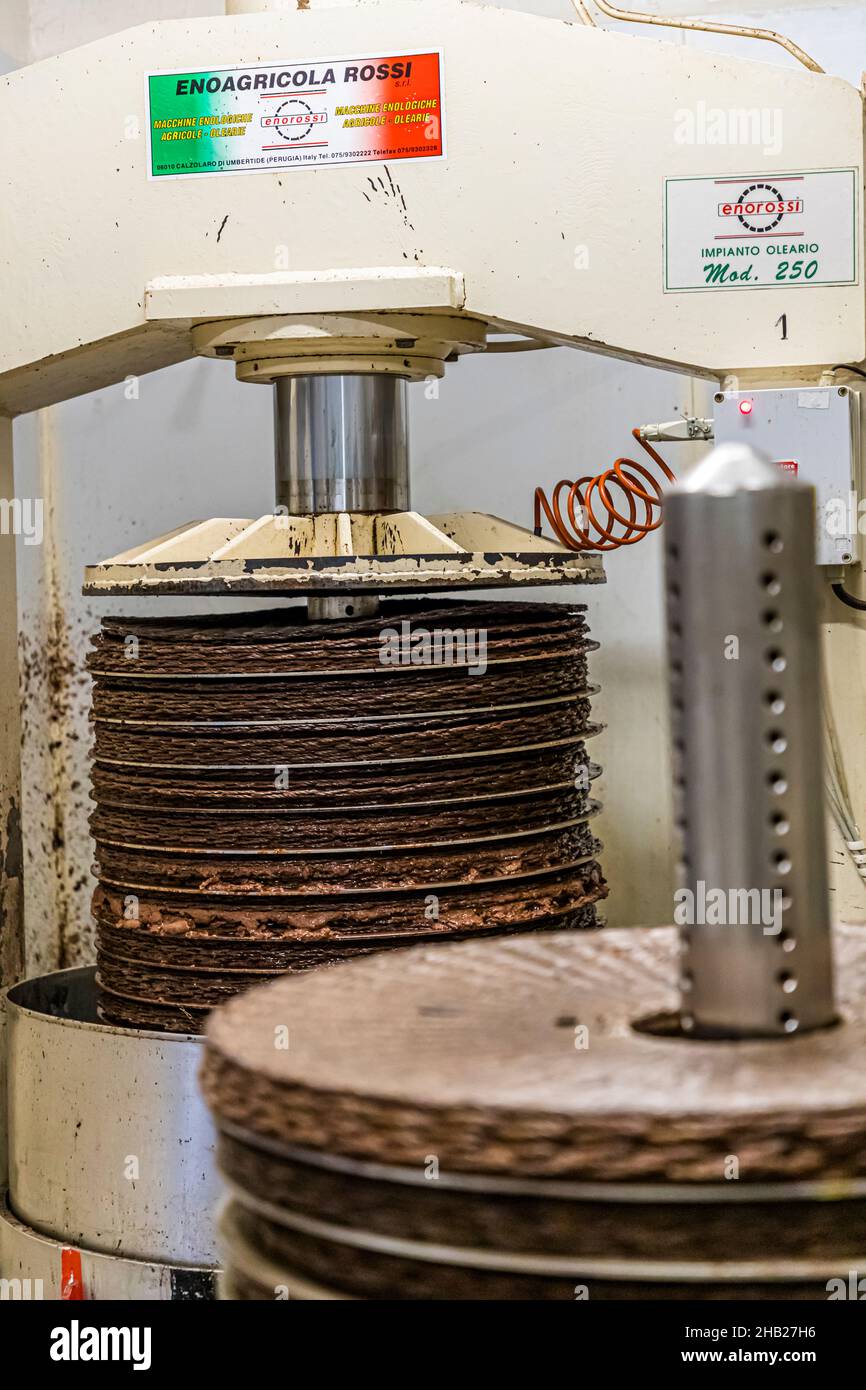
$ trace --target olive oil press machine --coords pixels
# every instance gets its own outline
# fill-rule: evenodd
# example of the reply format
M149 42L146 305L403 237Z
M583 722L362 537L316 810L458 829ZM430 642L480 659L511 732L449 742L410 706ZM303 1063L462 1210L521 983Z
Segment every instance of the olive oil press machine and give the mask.
M15 984L6 998L10 1188L0 1223L2 1275L41 1279L51 1297L210 1297L214 1267L212 1125L195 1085L207 1012L249 986L286 973L292 988L345 1001L348 972L402 970L413 941L433 963L443 941L497 935L442 952L445 994L478 985L486 959L503 963L493 998L508 997L512 953L553 951L565 928L594 928L605 886L593 831L589 634L567 586L603 582L602 554L656 529L669 471L651 444L691 437L730 445L671 501L668 564L676 748L691 760L686 880L781 895L776 935L692 928L684 974L694 1000L677 1025L728 1050L771 1036L778 1048L826 1048L835 1018L816 746L816 696L811 491L820 509L847 498L860 468L860 365L864 359L862 95L787 42L792 63L777 67L604 31L581 2L571 25L458 0L338 3L229 0L225 16L152 23L20 70L0 82L0 160L8 178L0 219L0 492L12 493L11 418L201 354L274 396L275 508L264 517L208 517L204 478L200 518L88 567L87 594L166 599L161 617L106 618L93 647L97 966ZM643 458L537 495L535 528L468 510L425 516L412 509L406 392L479 352L569 345L703 377L717 385L715 416L636 430ZM13 544L3 536L0 640L0 953L7 983L21 975L23 929ZM784 155L682 136L682 114L698 96L713 111L774 109L784 122ZM574 931L575 973L617 993L624 948ZM707 715L706 680L732 611L743 628L744 661L727 664L717 721ZM219 1124L243 1125L230 1070L252 1065L226 1045L207 1082ZM856 527L817 528L818 563L837 584L857 558ZM238 597L245 606L207 620L182 614L184 596ZM740 796L759 757L767 801ZM675 967L668 937L652 953L656 974ZM618 996L637 1008L642 983L629 976ZM309 967L369 955L375 959L309 975ZM280 1120L269 1137L300 1142ZM328 1283L320 1246L310 1269ZM75 117L46 119L61 100Z

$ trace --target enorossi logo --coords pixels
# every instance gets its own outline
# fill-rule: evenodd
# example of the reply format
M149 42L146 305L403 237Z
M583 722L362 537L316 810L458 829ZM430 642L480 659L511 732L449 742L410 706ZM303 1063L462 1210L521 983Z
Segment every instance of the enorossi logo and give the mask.
M275 110L261 117L261 125L275 133L288 142L294 143L304 140L316 126L327 122L327 111L314 111L307 101L297 97L285 99Z
M861 197L862 175L859 168L754 171L756 169L664 179L664 293L709 290L747 290L771 292L783 285L786 289L854 285L860 280ZM787 312L777 313L771 324L782 341L790 331Z
M781 224L785 216L803 214L805 204L801 198L785 198L778 188L767 182L756 182L747 186L735 201L720 203L717 208L721 218L735 218L747 231L757 234L772 232Z

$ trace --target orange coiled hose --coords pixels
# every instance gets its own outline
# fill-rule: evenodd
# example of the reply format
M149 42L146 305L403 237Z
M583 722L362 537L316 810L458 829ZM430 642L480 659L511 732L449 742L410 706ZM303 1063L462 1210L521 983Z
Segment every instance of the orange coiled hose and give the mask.
M635 543L660 526L663 489L661 482L645 465L627 458L618 458L611 468L598 475L582 477L575 482L560 480L553 489L550 504L542 487L535 489L534 520L536 534L541 534L542 511L560 544L576 551L606 551ZM668 482L675 482L675 476L661 457L641 436L636 427L631 434L661 471ZM560 499L564 489L568 489L566 504L567 521L563 516ZM627 508L627 515L619 510L617 504Z

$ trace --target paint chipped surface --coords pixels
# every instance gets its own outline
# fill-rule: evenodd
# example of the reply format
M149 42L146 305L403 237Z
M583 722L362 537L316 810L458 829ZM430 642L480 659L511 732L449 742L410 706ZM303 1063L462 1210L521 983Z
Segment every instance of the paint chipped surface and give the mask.
M51 923L33 923L27 935L27 970L30 975L86 963L94 958L89 902L93 882L89 870L92 853L87 832L89 740L86 734L91 682L83 662L89 635L90 615L76 614L69 620L59 604L44 614L37 630L20 635L20 662L22 689L22 801L27 828L26 853L28 899L51 913Z
M22 918L23 883L20 803L13 797L5 796L0 803L0 984L10 984L22 976L24 964Z

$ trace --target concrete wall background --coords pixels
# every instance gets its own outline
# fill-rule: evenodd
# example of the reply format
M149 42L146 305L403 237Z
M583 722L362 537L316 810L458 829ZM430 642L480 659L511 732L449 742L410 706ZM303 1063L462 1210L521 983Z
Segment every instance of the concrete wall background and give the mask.
M204 515L255 516L273 508L270 391L237 384L227 364L197 361L140 379L137 397L119 386L15 422L17 495L46 498L46 541L41 548L18 545L25 730L23 738L28 968L33 973L89 959L90 846L87 833L88 686L83 664L87 641L104 612L154 609L146 601L86 602L79 593L84 564ZM422 386L410 388L414 503L421 512L475 507L530 525L533 488L604 467L630 449L632 425L674 417L689 408L708 413L707 387L678 376L564 349L468 360L449 369L436 400L426 399ZM611 887L607 918L614 923L660 922L670 919L673 870L661 611L660 544L652 538L608 558L608 585L587 595L590 622L602 646L591 667L602 688L595 711L608 727L596 750L606 770L602 781L604 861ZM29 0L1 0L0 49L10 64L41 57L146 19L215 12L218 0ZM866 11L854 5L812 5L743 15L743 19L789 33L830 70L859 82L859 57L866 52ZM782 50L731 40L655 30L656 38L725 48L769 61L791 62ZM567 19L573 13L567 0L520 0L512 6ZM848 914L858 910L860 886L842 866ZM678 471L691 458L688 447L667 446L667 456Z

